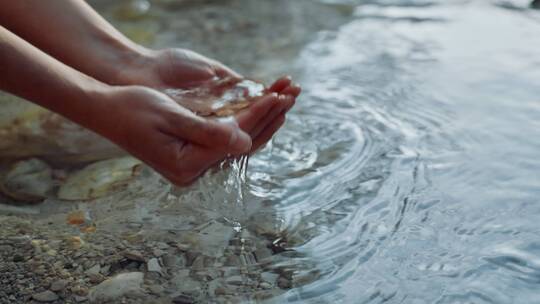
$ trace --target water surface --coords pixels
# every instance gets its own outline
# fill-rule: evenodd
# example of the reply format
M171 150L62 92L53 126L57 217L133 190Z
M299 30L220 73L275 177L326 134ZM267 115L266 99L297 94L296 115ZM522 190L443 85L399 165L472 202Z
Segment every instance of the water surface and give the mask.
M538 199L540 192L540 11L530 10L526 1L330 1L174 1L156 0L143 7L143 18L120 17L112 4L96 2L96 6L135 40L156 47L170 46L189 47L223 61L245 74L265 81L290 72L305 90L284 127L269 146L250 160L241 205L237 204L238 191L211 188L221 179L216 177L200 181L206 188L190 189L183 197L184 203L212 210L244 225L272 218L286 237L286 249L272 267L288 269L294 286L269 302L332 303L540 303L540 206ZM144 229L171 231L187 230L193 218L163 202L163 193L157 190L142 197L121 196L122 203L110 201L103 213L118 211L126 220L144 219ZM118 216L101 224L117 228Z

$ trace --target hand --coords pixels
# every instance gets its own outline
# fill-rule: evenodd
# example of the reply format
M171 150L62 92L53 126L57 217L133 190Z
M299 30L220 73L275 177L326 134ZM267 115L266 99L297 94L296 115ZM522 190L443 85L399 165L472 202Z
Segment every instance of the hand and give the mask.
M155 90L143 87L131 86L112 88L105 98L103 116L94 122L93 129L119 145L133 155L146 163L176 185L183 186L191 183L213 165L230 156L238 156L246 153L266 142L284 121L284 111L293 105L295 98L274 93L261 97L250 107L237 114L235 118L240 128L232 124L201 118L180 106L167 96Z
M183 49L166 49L157 51L147 50L140 55L138 60L132 60L128 66L123 69L117 74L117 78L114 82L125 85L140 85L147 86L158 89L171 88L179 88L186 89L199 86L218 78L223 78L228 77L241 79L242 76L224 65L212 59L191 51Z

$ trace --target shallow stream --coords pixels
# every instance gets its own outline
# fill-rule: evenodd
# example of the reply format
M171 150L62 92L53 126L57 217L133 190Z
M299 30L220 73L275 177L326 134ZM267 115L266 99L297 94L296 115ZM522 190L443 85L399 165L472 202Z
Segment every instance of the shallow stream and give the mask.
M189 47L220 60L252 77L268 80L289 72L304 89L285 126L270 145L249 160L243 205L234 204L237 193L218 186L230 176L207 177L181 195L183 204L193 206L180 208L161 182L144 183L144 195L123 194L79 208L88 208L99 223L98 228L117 232L138 222L149 236L192 229L199 213L186 213L190 207L209 211L218 218L223 215L248 227L269 221L282 234L272 266L286 272L291 284L269 300L274 303L540 303L540 11L529 9L527 1L366 1L346 0L252 1L153 1L143 11L141 18L118 13L118 7L96 1L96 6L133 38L149 45ZM48 201L41 208L51 211L67 207ZM256 301L247 295L243 301Z

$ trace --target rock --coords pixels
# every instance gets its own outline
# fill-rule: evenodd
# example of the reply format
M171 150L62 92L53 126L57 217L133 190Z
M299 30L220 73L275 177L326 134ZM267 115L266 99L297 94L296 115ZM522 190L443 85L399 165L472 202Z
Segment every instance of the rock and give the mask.
M259 261L259 262L271 257L272 256L272 252L269 249L265 248L258 248L254 253L255 256L257 261Z
M238 275L234 275L234 276L229 277L225 279L226 283L232 285L241 285L243 284L243 280L242 276Z
M87 301L88 299L88 298L81 296L76 295L75 294L74 299L77 303L81 303Z
M275 284L277 279L278 279L279 275L279 274L271 272L264 272L262 273L261 274L261 279L266 282L273 284Z
M163 265L168 268L179 267L185 267L186 265L186 259L184 255L182 254L173 255L171 254L167 254L162 257Z
M126 257L128 259L133 261L144 262L145 260L143 256L139 251L135 250L130 250L132 251L128 251L124 252L124 257Z
M269 283L267 282L263 282L259 284L260 288L265 289L271 289L272 287L273 286Z
M216 279L217 280L213 280L208 283L208 291L211 296L214 295L220 295L224 294L222 292L224 288L222 282L222 280Z
M150 285L148 288L148 289L152 294L159 295L164 291L164 288L162 286L158 285Z
M288 289L292 288L292 284L291 281L283 277L279 277L279 279L277 281L278 286L282 289Z
M176 304L191 304L195 303L195 299L188 295L182 294L177 296L172 299L172 302Z
M232 227L226 226L216 221L212 221L198 232L189 232L181 235L183 245L184 244L189 244L189 251L194 251L202 253L207 256L216 257L222 256L224 250L228 245L229 241L235 232Z
M162 274L162 269L159 263L158 259L154 258L153 258L149 260L147 264L147 270L150 272L156 272L160 274Z
M195 280L188 276L189 275L189 271L187 272L180 272L175 275L171 280L173 290L184 293L196 293L200 292L201 288L201 284L200 282Z
M152 252L152 254L156 257L160 257L164 255L165 253L166 255L166 252L160 249L154 249Z
M67 281L62 279L60 280L55 281L51 284L50 289L51 290L55 292L63 290L67 285Z
M126 273L120 274L110 279L104 281L98 285L93 287L90 291L89 298L91 302L108 301L112 301L121 297L128 294L141 293L141 285L143 282L144 275L140 272L132 272L130 273Z
M85 271L85 274L89 276L96 276L100 274L100 272L101 268L99 264L97 264Z
M204 267L204 256L202 255L200 255L193 261L192 268L196 270L203 269Z
M57 294L51 291L47 290L47 291L42 292L32 295L32 297L35 301L42 302L51 302L55 301L59 298Z
M24 261L24 257L23 256L19 254L15 254L13 257L13 262L20 262Z

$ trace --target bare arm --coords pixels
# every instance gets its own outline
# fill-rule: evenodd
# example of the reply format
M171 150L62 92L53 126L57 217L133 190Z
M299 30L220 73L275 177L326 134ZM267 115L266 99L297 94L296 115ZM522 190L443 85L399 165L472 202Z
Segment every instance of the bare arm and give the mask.
M132 42L118 31L97 13L83 0L17 0L15 1L3 1L0 13L0 25L62 62L85 74L110 84L124 84L118 79L122 70L134 68L144 64L151 51Z
M59 62L18 37L4 28L0 26L0 89L30 100L106 137L151 166L174 183L181 185L189 183L213 164L231 154L237 155L249 152L252 144L251 137L237 127L200 118L158 91L140 86L109 86L85 75ZM238 118L240 126L249 131L278 101L277 95L266 96L257 106L246 111ZM289 99L285 104L291 104L293 99Z
M96 112L100 105L97 96L106 90L107 86L61 63L37 49L4 28L0 26L0 89L25 98L75 121L87 127L93 127L92 117L95 117Z

